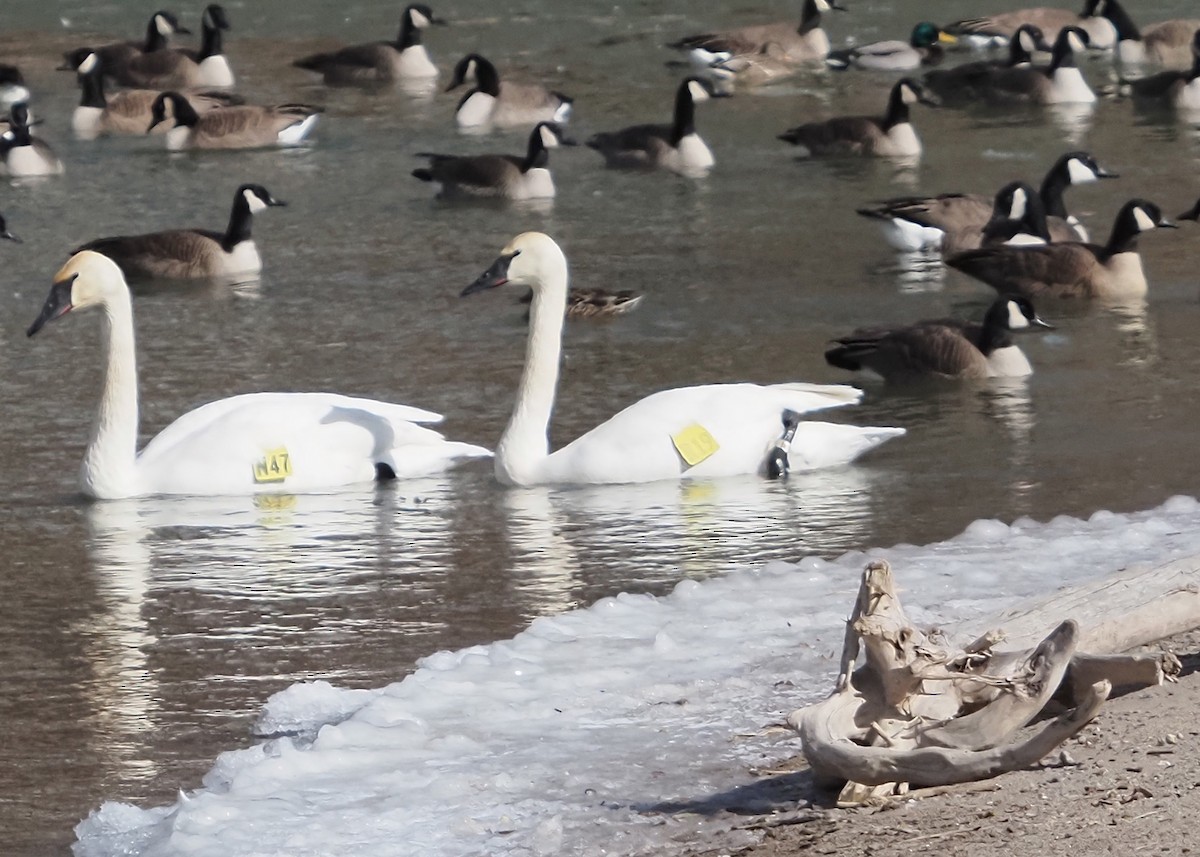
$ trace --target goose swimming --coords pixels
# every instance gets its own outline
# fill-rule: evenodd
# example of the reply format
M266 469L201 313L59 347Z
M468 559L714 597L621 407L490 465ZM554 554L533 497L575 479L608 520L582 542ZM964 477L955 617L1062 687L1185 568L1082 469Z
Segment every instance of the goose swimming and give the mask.
M843 385L781 384L721 384L669 389L644 398L557 451L549 452L547 433L557 385L568 278L567 261L560 247L546 234L531 232L513 238L492 266L463 291L463 297L511 283L534 289L525 364L513 413L495 452L496 478L505 485L629 483L811 469L845 464L887 439L903 434L905 430L798 421L798 414L856 403L862 391ZM782 453L781 470L768 467Z
M916 157L922 153L922 145L911 123L910 106L916 102L937 107L937 102L927 95L919 84L910 78L903 78L892 87L885 116L845 116L801 125L780 134L778 138L799 147L802 156L856 155L890 157Z
M0 134L0 159L6 172L13 177L37 177L62 174L64 170L63 164L46 141L31 135L28 106L24 103L17 103L11 107L7 130Z
M563 128L555 123L543 122L537 124L530 135L526 155L520 156L487 154L470 156L418 153L418 157L429 158L429 167L413 170L412 175L420 180L439 184L441 196L497 197L515 200L554 198L556 191L548 166L549 157L548 150L562 145L575 146L576 142L564 136Z
M543 120L566 125L571 115L573 98L551 90L539 84L502 81L495 66L483 56L473 53L465 56L456 64L451 82L445 90L449 92L469 82L476 84L460 101L455 113L456 124L462 129L504 128L534 124Z
M409 478L442 472L459 459L489 455L482 447L451 441L424 425L440 421L440 415L413 407L329 393L255 393L240 395L206 404L177 419L137 452L138 400L132 300L119 266L99 253L84 251L72 257L56 276L42 310L28 330L29 337L73 310L100 308L105 349L105 371L100 405L79 476L83 494L96 499L115 499L149 495L216 495L270 492L301 493L326 491L386 478Z
M163 122L172 121L165 136L167 149L174 151L189 149L226 149L300 145L315 125L323 109L309 105L292 103L273 106L243 105L220 108L199 114L182 94L175 92L163 92L152 103L152 122L145 132L149 133Z
M331 85L358 84L437 78L438 72L422 43L422 30L431 25L445 23L434 16L429 6L422 4L410 4L402 12L399 33L395 42L382 41L351 45L332 52L314 54L294 61L294 66L321 74L325 83Z

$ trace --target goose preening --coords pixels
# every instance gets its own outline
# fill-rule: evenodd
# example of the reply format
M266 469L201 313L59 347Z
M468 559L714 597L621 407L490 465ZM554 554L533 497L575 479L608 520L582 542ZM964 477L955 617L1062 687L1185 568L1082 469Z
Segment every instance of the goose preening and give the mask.
M886 157L916 157L922 153L922 145L911 123L910 106L918 102L934 107L938 103L928 96L917 82L909 78L903 78L892 87L886 111L883 117L863 116L838 117L823 121L808 123L791 129L778 136L783 140L799 147L802 156L817 156L849 154Z
M182 94L175 92L163 92L152 103L152 119L147 134L163 122L172 121L165 136L167 149L174 151L189 149L225 149L299 145L314 127L323 108L302 104L285 104L274 106L242 105L219 108L199 114Z
M781 22L759 25L751 25L725 31L705 33L685 37L667 46L677 49L691 51L699 49L709 54L725 53L731 56L752 56L770 50L777 51L780 57L790 63L822 62L830 51L830 40L821 26L821 16L832 9L845 10L834 0L804 0L799 25L792 22Z
M1139 28L1124 8L1117 2L1110 2L1107 14L1115 26L1117 33L1116 55L1119 62L1132 65L1149 64L1181 69L1189 68L1192 64L1194 35L1200 28L1200 19L1176 19L1165 21Z
M885 239L895 248L907 252L938 248L946 255L980 247L982 232L992 214L993 204L991 198L976 194L948 193L935 196L894 198L872 206L858 209L857 214L880 222ZM1038 194L1047 216L1051 239L1055 241L1085 241L1089 238L1083 226L1065 207L1064 192L1068 187L1119 176L1103 167L1087 152L1076 151L1063 154L1046 174Z
M1067 9L1048 7L1036 7L960 20L945 26L945 30L957 36L964 37L971 45L988 46L1007 43L1023 24L1033 24L1043 31L1045 38L1053 42L1065 27L1078 27L1086 33L1088 46L1096 50L1112 50L1116 44L1116 28L1107 15L1111 6L1119 7L1117 0L1085 0L1082 10L1077 14Z
M257 276L261 272L262 261L251 234L252 215L269 207L285 206L285 202L273 198L267 189L258 184L243 184L235 193L228 225L224 233L201 229L171 230L139 235L111 237L96 239L73 250L72 255L86 250L103 254L118 265L126 279L141 278L228 278Z
M993 75L1005 69L1031 66L1035 52L1052 52L1052 46L1046 42L1041 29L1031 24L1023 24L1017 29L1009 43L1006 57L1002 59L973 61L949 68L929 70L923 77L923 84L947 106L968 106L984 99L988 82Z
M862 391L842 385L783 384L764 386L752 384L719 384L664 390L639 401L559 450L550 453L546 434L555 398L568 285L567 260L558 245L546 234L530 232L515 237L489 269L461 293L465 296L510 283L532 287L533 294L525 365L511 418L495 452L496 477L505 485L630 483L768 472L770 460L772 473L846 464L867 450L904 431L897 428L872 428L798 421L797 414L858 402Z
M202 14L202 43L199 51L181 48L177 50L198 66L201 81L200 86L224 88L234 87L236 80L223 49L223 33L230 30L230 23L224 7L218 4L209 4ZM163 88L173 88L176 84L166 83Z
M31 94L25 83L23 75L18 67L7 64L0 64L0 111L8 112L14 104L28 102Z
M1030 297L1126 299L1143 296L1147 290L1147 282L1137 246L1138 237L1144 232L1161 227L1175 228L1175 224L1164 218L1158 206L1145 200L1135 199L1126 203L1118 213L1108 242L1103 246L1079 242L1056 243L1042 246L991 246L956 254L946 259L946 264L993 287L1002 294Z
M43 139L31 136L28 108L25 103L17 103L11 107L7 130L0 136L0 159L7 174L13 177L35 177L61 174L65 171L62 162Z
M555 187L548 166L549 157L548 150L563 145L574 146L575 142L565 136L562 127L553 122L539 122L530 134L526 155L522 156L490 154L467 156L418 153L418 157L429 158L429 167L413 170L412 175L420 180L439 184L441 196L496 197L515 200L549 198L555 197Z
M714 97L722 97L709 81L696 77L688 77L681 82L676 92L673 120L671 124L650 124L631 126L617 131L596 133L586 142L587 146L597 151L604 157L607 166L621 168L661 168L685 175L703 175L716 163L711 151L695 129L695 105Z
M930 22L921 22L915 26L908 41L896 40L881 41L829 52L825 60L827 65L838 70L853 68L892 71L906 71L939 64L944 57L945 51L943 46L956 43L958 38L943 31Z
M189 34L190 30L181 27L175 15L167 11L160 10L152 15L147 25L146 35L143 41L124 41L106 44L97 48L105 74L111 76L119 84L129 86L138 85L125 75L125 70L129 63L139 60L143 55L167 50L170 44L170 37L176 34ZM65 55L69 61L74 51L68 51Z
M408 478L442 472L459 458L488 456L487 449L449 440L421 424L440 422L440 415L413 407L328 393L252 393L212 402L181 416L137 453L138 407L136 360L131 296L119 267L100 253L85 251L73 256L58 273L40 314L28 330L29 337L70 311L96 307L102 310L105 368L100 406L81 469L81 488L87 496L102 499L178 494L199 495L321 492L384 478Z
M68 65L75 68L81 91L81 99L72 116L72 127L78 136L89 139L108 134L144 135L153 118L152 106L161 93L157 90L139 89L125 89L111 95L106 95L100 55L89 48L79 48L68 61ZM199 113L242 103L242 99L234 94L218 91L181 93L195 111ZM168 129L165 124L160 124L154 129L156 133L166 133Z
M434 16L429 6L422 4L411 4L402 11L398 38L393 42L382 41L351 45L336 51L316 54L293 61L294 66L321 74L325 83L331 85L346 85L437 78L438 70L431 60L422 42L422 30L431 25L445 23Z
M1191 45L1192 57L1192 65L1188 71L1168 70L1135 80L1122 80L1122 84L1127 87L1135 100L1165 103L1182 112L1200 112L1200 28L1194 32Z
M990 306L981 323L955 319L923 320L910 325L883 326L857 329L847 336L832 340L837 344L825 352L825 359L832 366L850 371L870 371L892 382L911 381L924 378L978 379L1027 376L1033 371L1028 359L1012 339L1010 331L1031 326L1052 327L1039 317L1028 299L1021 297L1001 297Z
M451 81L445 91L449 92L469 82L475 85L461 99L455 111L455 119L459 128L466 129L502 128L533 124L543 121L566 124L571 114L573 99L561 93L550 90L539 84L502 81L494 65L481 55L473 53L465 56L456 64Z
M1025 103L1044 105L1071 104L1090 104L1096 102L1096 96L1078 67L1075 52L1083 50L1087 43L1087 34L1080 28L1071 26L1061 29L1053 45L1050 64L1046 67L1020 66L996 69L989 75L975 79L973 84L981 99L994 104Z

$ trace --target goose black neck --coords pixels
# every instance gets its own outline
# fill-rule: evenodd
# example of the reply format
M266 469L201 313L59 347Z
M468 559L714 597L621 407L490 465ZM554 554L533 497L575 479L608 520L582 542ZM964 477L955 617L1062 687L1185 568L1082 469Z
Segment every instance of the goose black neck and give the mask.
M1185 79L1188 84L1200 78L1200 53L1196 53L1194 56L1193 63L1191 71L1186 74Z
M99 68L95 68L91 71L86 73L80 73L78 77L81 88L81 95L80 106L92 108L106 108L107 104L103 84L103 76Z
M206 18L203 27L203 37L201 49L199 56L201 61L213 56L220 56L223 52L223 39L222 32L220 28L211 24Z
M1070 180L1067 172L1068 168L1064 160L1049 172L1044 179L1039 191L1039 196L1045 215L1068 219L1068 213L1065 206L1064 197L1065 191L1070 184Z
M532 169L545 167L548 163L549 155L542 138L542 129L538 125L531 133L528 144L526 156L521 166L522 172L527 172Z
M805 0L800 23L797 31L801 36L821 27L821 12L816 3L816 0Z
M1013 342L1009 325L1010 308L1008 299L1001 299L993 303L989 308L985 316L980 333L979 348L986 357L999 348L1011 346Z
M170 93L174 111L175 121L177 125L192 127L199 121L199 116L188 100L178 93Z
M402 51L410 47L418 45L422 43L421 29L414 24L411 11L406 11L403 16L399 33L397 38L396 45L397 50Z
M1047 76L1053 76L1054 72L1061 68L1078 68L1073 48L1070 42L1070 35L1064 31L1054 45L1051 63L1046 70Z
M498 97L500 90L500 81L498 73L494 65L488 60L480 56L475 56L476 89L494 97Z
M910 106L904 101L904 86L898 85L893 88L889 98L888 106L883 125L883 131L889 131L897 125L910 121Z
M694 119L695 115L695 104L690 89L689 81L684 81L680 86L677 92L674 110L674 117L671 138L672 145L676 147L682 139L690 134L695 133Z
M1102 17L1108 19L1113 25L1116 31L1118 41L1130 40L1141 41L1142 37L1140 30L1128 13L1116 0L1110 0L1105 5L1105 9Z
M168 46L168 39L159 30L157 26L157 15L154 15L147 26L147 30L144 48L144 52L152 52L164 49Z
M1032 61L1032 53L1025 48L1022 40L1025 32L1017 32L1010 41L1009 45L1008 66L1014 67L1024 63L1028 63Z
M1108 241L1104 248L1103 257L1107 259L1120 253L1131 252L1136 252L1138 248L1138 241L1141 231L1136 222L1136 217L1133 211L1133 206L1127 204L1118 214Z
M251 228L253 215L243 192L239 191L235 197L226 231L221 242L222 248L227 252L231 252L239 243L251 239Z

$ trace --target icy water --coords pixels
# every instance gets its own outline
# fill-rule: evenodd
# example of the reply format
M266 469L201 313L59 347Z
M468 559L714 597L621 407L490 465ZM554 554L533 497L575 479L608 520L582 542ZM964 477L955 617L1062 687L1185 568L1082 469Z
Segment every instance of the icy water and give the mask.
M64 853L75 822L106 798L158 804L197 782L219 750L248 743L248 722L268 695L301 679L323 678L345 687L377 687L400 678L426 653L509 637L534 619L622 591L662 593L684 577L701 579L768 561L951 536L973 520L1147 508L1176 493L1196 494L1193 380L1200 369L1200 231L1192 224L1142 241L1153 290L1144 306L1043 306L1057 331L1020 340L1038 373L1026 383L890 391L868 383L866 403L831 418L910 430L856 467L771 485L758 480L563 491L503 491L483 463L438 480L325 497L82 503L74 483L100 381L95 317L69 317L30 341L24 335L68 249L93 237L190 224L222 229L235 185L257 180L291 205L264 213L254 228L267 270L254 286L140 289L135 305L145 438L194 405L242 391L324 389L407 402L446 413L448 435L492 446L504 427L523 354L523 309L511 294L456 297L516 232L546 230L566 247L576 283L644 291L642 307L624 319L569 325L553 440L559 445L640 396L667 386L713 381L849 380L822 363L825 341L862 323L983 312L991 292L959 277L918 270L890 250L853 208L873 199L919 191L990 191L1017 176L1036 181L1066 146L1084 146L1123 179L1071 190L1068 202L1102 239L1123 200L1144 195L1175 215L1195 202L1200 132L1168 115L1137 114L1127 102L1104 99L1088 117L917 110L927 154L916 168L856 161L798 164L776 133L814 117L880 110L892 78L862 74L804 76L769 91L701 105L697 123L719 162L707 180L608 172L588 149L557 151L551 160L561 195L549 208L445 205L409 175L419 151L523 151L524 133L462 139L453 131L454 94L417 101L401 94L324 90L287 62L328 44L394 36L399 5L270 1L227 5L234 27L227 49L244 93L254 101L304 100L328 107L311 146L296 151L167 156L158 140L73 141L67 124L77 93L70 75L53 71L61 49L142 31L148 6L6 2L0 57L26 69L42 129L68 165L63 178L0 186L0 209L25 243L0 245L0 517L0 600L0 718L8 732L0 754L0 825L10 855ZM793 16L793 3L705 11L681 0L619 7L597 2L475 3L436 9L454 22L426 38L445 80L456 57L479 49L506 70L545 80L577 99L573 135L668 118L677 74L659 44L681 34L755 15ZM827 22L834 42L906 35L913 21L901 5L861 2ZM1155 0L1134 12L1145 22L1188 13L1186 0ZM940 0L922 6L922 17L943 21L961 15L961 4ZM1108 81L1107 62L1086 64L1093 83ZM180 10L197 30L199 9Z

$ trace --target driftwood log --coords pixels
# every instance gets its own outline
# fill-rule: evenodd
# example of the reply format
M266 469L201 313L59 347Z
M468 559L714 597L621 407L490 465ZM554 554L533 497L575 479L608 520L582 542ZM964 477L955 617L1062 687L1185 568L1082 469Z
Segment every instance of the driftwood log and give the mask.
M842 787L838 805L855 805L909 790L980 780L1035 764L1094 719L1113 687L1147 687L1174 678L1181 666L1171 653L1124 654L1130 650L1200 626L1200 558L1190 558L1147 570L1131 570L1059 593L1030 607L1003 613L983 626L992 629L975 639L916 629L905 616L888 563L872 561L863 574L857 601L847 625L839 674L833 693L825 700L792 713L787 722L801 735L804 755L818 778ZM1068 706L1063 713L1025 728L1041 715L1052 697Z

